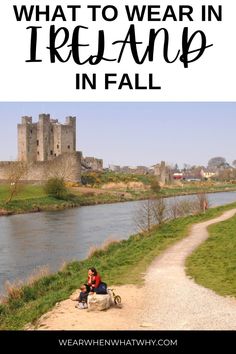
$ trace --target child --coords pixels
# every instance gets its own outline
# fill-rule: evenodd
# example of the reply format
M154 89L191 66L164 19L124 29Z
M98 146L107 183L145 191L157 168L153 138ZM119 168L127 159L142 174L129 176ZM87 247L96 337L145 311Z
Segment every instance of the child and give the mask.
M88 307L87 303L88 293L86 284L82 284L84 285L81 285L80 290L81 290L78 300L77 298L78 302L78 303L75 307L79 308L80 309L87 309Z

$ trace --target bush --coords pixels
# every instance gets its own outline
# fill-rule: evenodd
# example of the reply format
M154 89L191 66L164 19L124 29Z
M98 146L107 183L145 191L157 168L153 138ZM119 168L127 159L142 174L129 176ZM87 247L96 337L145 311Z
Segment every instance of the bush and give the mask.
M153 192L158 194L160 192L161 188L159 183L157 179L153 179L151 182L151 186L150 184L151 189Z
M64 180L63 178L59 178L55 177L56 178L49 178L44 187L45 192L50 196L52 196L58 199L64 199L67 195L67 191Z
M89 173L84 173L81 177L81 181L82 185L89 185L93 186L100 183L100 179L99 178L98 173L94 172L91 173L87 172Z

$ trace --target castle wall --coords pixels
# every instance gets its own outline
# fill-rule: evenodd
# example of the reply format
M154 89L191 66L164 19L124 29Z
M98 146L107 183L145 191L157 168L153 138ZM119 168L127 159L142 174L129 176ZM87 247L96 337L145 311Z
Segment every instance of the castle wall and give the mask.
M12 169L12 166L17 166L16 164L18 163L10 161L1 161L0 164L0 180L4 180L4 181L9 179L9 169Z
M82 152L72 152L63 154L55 158L51 161L36 161L28 164L28 169L25 176L22 179L22 181L33 181L38 182L45 181L51 177L55 177L64 178L65 181L72 182L80 182L81 178L81 160ZM17 167L18 162L0 162L0 181L5 181L9 180L9 174L12 170L12 166Z

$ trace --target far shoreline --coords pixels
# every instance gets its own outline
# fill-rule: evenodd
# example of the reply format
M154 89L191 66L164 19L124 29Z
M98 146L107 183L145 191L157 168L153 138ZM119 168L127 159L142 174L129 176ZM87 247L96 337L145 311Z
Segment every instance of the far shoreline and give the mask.
M117 200L115 197L113 200L105 201L101 200L98 196L93 199L89 201L75 202L60 200L55 201L59 203L48 204L43 206L35 206L31 209L25 210L8 210L0 207L0 217L3 216L7 217L16 215L27 214L39 213L44 212L54 212L86 206L106 205L120 203L125 203L146 200L150 198L156 198L156 195L149 196L145 195L145 196L130 198L125 199L124 197L117 196ZM183 196L187 196L196 195L200 193L212 194L217 193L227 193L236 191L236 187L231 188L225 187L226 188L217 190L204 189L200 189L196 191L179 191L175 193L167 195L162 193L158 194L163 198L167 198ZM37 200L35 197L35 204Z

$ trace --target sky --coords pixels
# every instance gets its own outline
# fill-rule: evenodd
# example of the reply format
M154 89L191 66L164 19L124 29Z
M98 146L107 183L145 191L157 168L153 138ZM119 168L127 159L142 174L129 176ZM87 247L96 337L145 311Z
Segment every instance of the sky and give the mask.
M32 116L34 121L38 121L38 115L42 113L49 113L52 118L57 118L63 124L66 116L77 116L77 150L82 151L84 156L93 156L103 159L105 167L110 164L135 166L140 165L151 166L163 160L170 164L177 164L182 168L184 163L192 165L206 165L210 158L217 156L225 157L229 163L236 159L236 102L174 102L137 102L29 102L0 102L0 160L15 160L17 156L17 125L21 120L22 115Z

